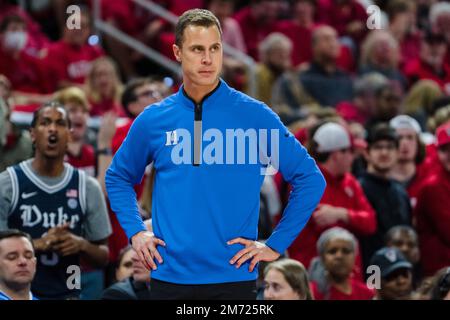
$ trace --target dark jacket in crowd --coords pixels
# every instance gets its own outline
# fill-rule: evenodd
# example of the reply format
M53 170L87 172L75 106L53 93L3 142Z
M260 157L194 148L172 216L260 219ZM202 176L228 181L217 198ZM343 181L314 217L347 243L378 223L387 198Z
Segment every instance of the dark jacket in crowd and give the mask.
M105 289L102 296L101 300L149 300L150 296L150 287L148 283L140 282L136 281L131 277L111 285L109 288Z
M385 235L390 228L399 225L411 225L411 207L409 198L407 192L401 184L391 179L384 179L368 173L366 173L359 178L359 181L369 202L376 212L377 222L377 231L373 235L360 238L362 257L365 270L369 264L370 259L373 253L384 246L384 239Z

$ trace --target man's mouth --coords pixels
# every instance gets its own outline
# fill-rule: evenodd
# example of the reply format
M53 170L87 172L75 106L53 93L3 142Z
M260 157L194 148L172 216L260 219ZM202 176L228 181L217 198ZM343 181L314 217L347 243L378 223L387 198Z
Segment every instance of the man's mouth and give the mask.
M48 146L52 148L56 147L58 142L58 137L55 135L50 135L48 138Z

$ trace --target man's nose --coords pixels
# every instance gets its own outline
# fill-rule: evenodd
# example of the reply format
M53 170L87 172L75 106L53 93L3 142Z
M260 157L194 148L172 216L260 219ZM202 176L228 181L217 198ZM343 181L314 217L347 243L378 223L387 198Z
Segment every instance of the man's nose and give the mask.
M24 257L22 256L18 258L18 265L21 266L25 266L27 263L27 259Z
M202 64L207 65L211 64L212 61L211 54L208 50L206 50L204 55L202 59Z

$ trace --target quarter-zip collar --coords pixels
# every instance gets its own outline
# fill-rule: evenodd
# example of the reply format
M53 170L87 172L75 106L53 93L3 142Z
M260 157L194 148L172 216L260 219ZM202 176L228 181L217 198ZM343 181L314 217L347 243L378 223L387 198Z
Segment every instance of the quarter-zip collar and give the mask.
M199 106L203 107L204 103L207 102L209 106L209 104L214 104L214 103L227 87L226 83L221 79L219 79L219 81L217 85L212 91L205 95L199 103L196 103L187 93L184 88L184 85L181 85L178 93L179 99L183 106L187 107L194 110L195 108Z

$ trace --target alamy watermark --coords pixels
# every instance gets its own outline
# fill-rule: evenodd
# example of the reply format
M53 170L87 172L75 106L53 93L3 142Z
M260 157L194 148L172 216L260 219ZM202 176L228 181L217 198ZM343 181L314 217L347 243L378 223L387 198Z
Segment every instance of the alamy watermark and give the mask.
M66 21L66 27L70 30L72 30L77 29L77 30L81 29L81 10L79 6L77 5L71 5L67 7L66 12L69 16Z
M376 5L371 5L367 7L366 12L368 16L366 23L367 28L370 30L382 29L381 13L381 9Z
M80 266L75 265L71 265L67 267L66 274L68 274L69 275L66 281L66 285L69 290L80 290L81 288L81 270Z
M226 129L224 134L220 129L211 128L203 131L200 143L200 151L199 164L214 165L228 165L232 164L243 165L261 165L261 175L275 175L279 168L279 138L280 134L278 129L230 129ZM171 154L171 162L177 165L191 164L193 158L193 138L190 132L186 129L182 128L166 132L166 137L165 147L172 147Z

